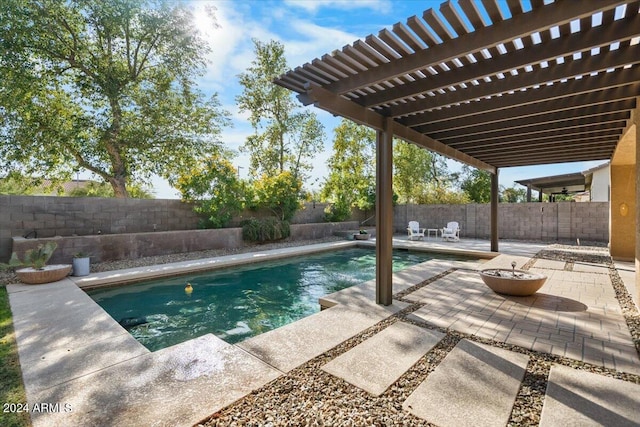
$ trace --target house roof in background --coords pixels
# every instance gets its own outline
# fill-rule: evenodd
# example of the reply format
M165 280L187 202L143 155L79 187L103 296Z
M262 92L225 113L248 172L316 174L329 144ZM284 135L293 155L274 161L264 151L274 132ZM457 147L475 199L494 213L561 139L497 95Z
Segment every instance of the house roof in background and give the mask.
M532 190L540 191L547 194L560 193L572 193L586 191L586 181L585 176L580 171L575 173L572 173L560 175L535 178L516 181L516 183L526 187L531 186Z

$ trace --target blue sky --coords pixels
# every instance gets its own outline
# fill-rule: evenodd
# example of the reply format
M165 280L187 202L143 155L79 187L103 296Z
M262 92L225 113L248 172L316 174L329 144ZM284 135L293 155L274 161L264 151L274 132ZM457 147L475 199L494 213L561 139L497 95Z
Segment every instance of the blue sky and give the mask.
M247 68L254 57L252 39L256 38L264 42L274 39L280 41L284 46L289 67L294 68L359 39L363 39L370 34L376 34L384 27L390 27L397 22L404 22L412 15L421 16L423 11L432 7L437 9L442 1L344 0L229 0L217 1L195 0L188 3L194 10L196 24L210 44L212 49L206 74L199 80L200 89L207 94L217 93L224 108L232 114L233 127L224 130L222 139L226 146L236 151L238 156L232 162L240 167L240 176L247 177L248 158L237 150L253 131L247 120L248 114L239 112L234 98L242 92L236 76ZM603 162L597 161L532 167L506 168L500 170L500 184L509 188L515 180L583 171ZM326 162L331 153L333 130L340 120L321 110L312 108L324 125L327 136L324 152L314 160L313 183L307 183L306 188L318 189L327 173ZM157 198L177 198L177 192L166 184L156 180L154 184ZM206 11L213 7L217 27ZM460 169L460 163L450 161L450 170Z

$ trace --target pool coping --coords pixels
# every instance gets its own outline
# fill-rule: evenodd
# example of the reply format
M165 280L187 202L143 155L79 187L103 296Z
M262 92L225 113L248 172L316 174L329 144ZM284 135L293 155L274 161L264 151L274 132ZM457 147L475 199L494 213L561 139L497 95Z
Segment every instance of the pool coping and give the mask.
M68 276L81 289L88 290L94 288L134 283L161 277L176 276L231 267L259 262L269 261L341 249L357 247L375 247L375 240L363 241L349 240L268 250L236 254L149 266L125 269L96 273L81 277ZM393 241L393 248L452 255L456 255L490 259L496 257L499 253L456 248L427 248L407 241Z

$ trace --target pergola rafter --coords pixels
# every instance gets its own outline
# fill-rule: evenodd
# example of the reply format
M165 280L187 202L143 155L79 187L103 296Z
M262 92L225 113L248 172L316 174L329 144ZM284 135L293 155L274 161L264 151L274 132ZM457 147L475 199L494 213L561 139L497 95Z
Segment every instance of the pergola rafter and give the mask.
M376 129L379 134L379 144L387 149L388 133L407 141L492 173L492 190L498 192L497 171L504 167L575 161L609 159L630 121L640 95L640 0L609 0L587 1L559 0L549 3L542 0L506 0L506 4L491 0L459 0L444 2L437 11L432 9L367 37L299 67L276 79L276 83L297 92L303 102ZM497 247L497 224L492 217L492 251ZM385 219L379 235L388 236L387 229L391 224ZM383 180L378 184L391 185ZM490 212L497 212L497 204Z

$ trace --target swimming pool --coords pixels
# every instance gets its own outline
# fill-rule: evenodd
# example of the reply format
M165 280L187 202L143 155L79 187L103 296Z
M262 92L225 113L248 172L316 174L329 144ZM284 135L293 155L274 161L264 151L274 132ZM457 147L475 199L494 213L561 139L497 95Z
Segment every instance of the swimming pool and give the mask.
M125 326L134 337L152 352L211 332L229 343L235 343L306 317L321 310L317 299L323 296L371 279L375 278L375 250L362 248L351 248L346 250L327 252L282 260L258 263L185 276L173 277L135 284L87 291L89 295L115 319ZM434 258L434 253L393 250L393 270L397 271ZM460 259L455 257L438 254L437 259ZM191 285L191 290L185 288L187 284Z

